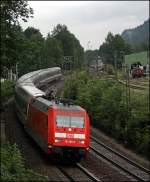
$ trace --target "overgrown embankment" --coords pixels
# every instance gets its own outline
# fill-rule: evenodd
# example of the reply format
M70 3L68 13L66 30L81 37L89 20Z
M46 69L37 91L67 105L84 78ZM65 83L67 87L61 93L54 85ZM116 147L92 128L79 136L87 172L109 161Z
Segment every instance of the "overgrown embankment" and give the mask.
M4 144L1 148L1 180L4 181L47 181L49 180L45 177L35 173L32 170L25 168L25 165L23 159L19 150L16 144L12 145L11 146L8 142L7 144Z
M145 92L144 95L131 93L130 102L130 108L126 103L126 99L129 99L126 94L126 90L123 85L119 84L116 80L101 79L101 77L95 77L89 76L86 72L76 72L72 74L65 84L64 93L64 97L70 98L75 100L76 104L83 106L88 112L91 120L91 124L96 127L102 130L107 134L113 137L128 147L132 148L135 151L143 155L148 157L149 130L149 126L148 122L149 120L148 99L148 93Z
M15 83L12 81L7 80L1 83L1 102L3 103L7 101L12 95L13 97Z

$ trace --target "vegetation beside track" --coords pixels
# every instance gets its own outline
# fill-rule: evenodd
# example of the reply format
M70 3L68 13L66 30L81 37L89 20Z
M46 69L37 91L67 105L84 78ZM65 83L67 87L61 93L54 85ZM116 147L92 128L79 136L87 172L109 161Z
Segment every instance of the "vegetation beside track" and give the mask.
M22 157L20 152L16 144L12 144L6 143L8 144L3 144L1 147L1 180L4 181L48 181L47 177L43 176L40 175L35 173L31 170L26 168Z
M131 91L130 104L130 108L126 103L126 99L130 99L124 94L126 93L125 86L119 83L115 80L101 77L96 77L90 76L85 70L80 72L74 72L66 82L64 90L64 96L75 100L76 103L84 107L88 112L91 120L91 124L98 128L102 130L109 135L113 137L128 147L141 154L148 157L149 135L149 123L148 125L149 117L149 111L148 107L149 103L148 94L146 91L141 94L141 92L137 92Z
M5 80L5 81L1 83L1 102L5 102L13 95L14 91L14 87L15 83L13 81Z

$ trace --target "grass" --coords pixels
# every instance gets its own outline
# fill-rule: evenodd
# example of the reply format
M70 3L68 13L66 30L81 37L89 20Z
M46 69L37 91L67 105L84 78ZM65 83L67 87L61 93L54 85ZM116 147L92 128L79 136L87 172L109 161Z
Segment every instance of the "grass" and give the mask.
M143 65L145 65L149 62L149 58L147 56L147 51L144 52L136 53L128 55L125 56L125 64L128 64L130 66L132 63L139 62Z

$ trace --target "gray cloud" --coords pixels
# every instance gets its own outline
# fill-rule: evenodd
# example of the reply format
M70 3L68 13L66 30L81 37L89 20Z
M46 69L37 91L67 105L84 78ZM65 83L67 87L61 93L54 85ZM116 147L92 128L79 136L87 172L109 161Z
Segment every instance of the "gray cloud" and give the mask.
M66 24L68 28L80 41L82 46L86 49L87 47L87 43L90 39L92 48L93 49L99 48L100 44L104 41L108 31L110 31L115 34L120 33L125 29L131 28L143 23L149 16L149 2L147 1L105 1L78 1L74 2L54 1L43 1L45 2L37 1L29 1L29 5L34 9L34 18L30 20L26 23L21 22L24 29L30 26L40 29L41 33L46 36L48 32L52 31L54 27L59 23Z

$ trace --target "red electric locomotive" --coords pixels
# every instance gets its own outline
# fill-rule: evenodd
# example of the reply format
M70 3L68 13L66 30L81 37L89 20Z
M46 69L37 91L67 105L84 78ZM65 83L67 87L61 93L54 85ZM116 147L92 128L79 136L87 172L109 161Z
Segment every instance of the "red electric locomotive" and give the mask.
M90 133L89 124L89 119L88 115L84 109L79 106L74 105L60 101L50 100L46 100L46 94L42 90L38 89L36 85L40 85L45 79L47 83L49 81L51 82L57 79L57 80L61 78L60 68L51 68L32 72L21 77L18 81L16 85L15 92L15 105L17 114L25 129L29 134L44 151L48 154L59 154L65 158L68 157L74 161L79 161L83 157L85 157L89 148L89 131Z
M29 105L28 122L26 128L29 133L45 152L49 154L52 153L56 153L61 155L65 158L70 157L76 161L79 161L83 157L85 157L87 152L89 148L89 119L87 114L85 110L79 106L60 103L53 101L49 101L41 97L40 97L33 100Z

